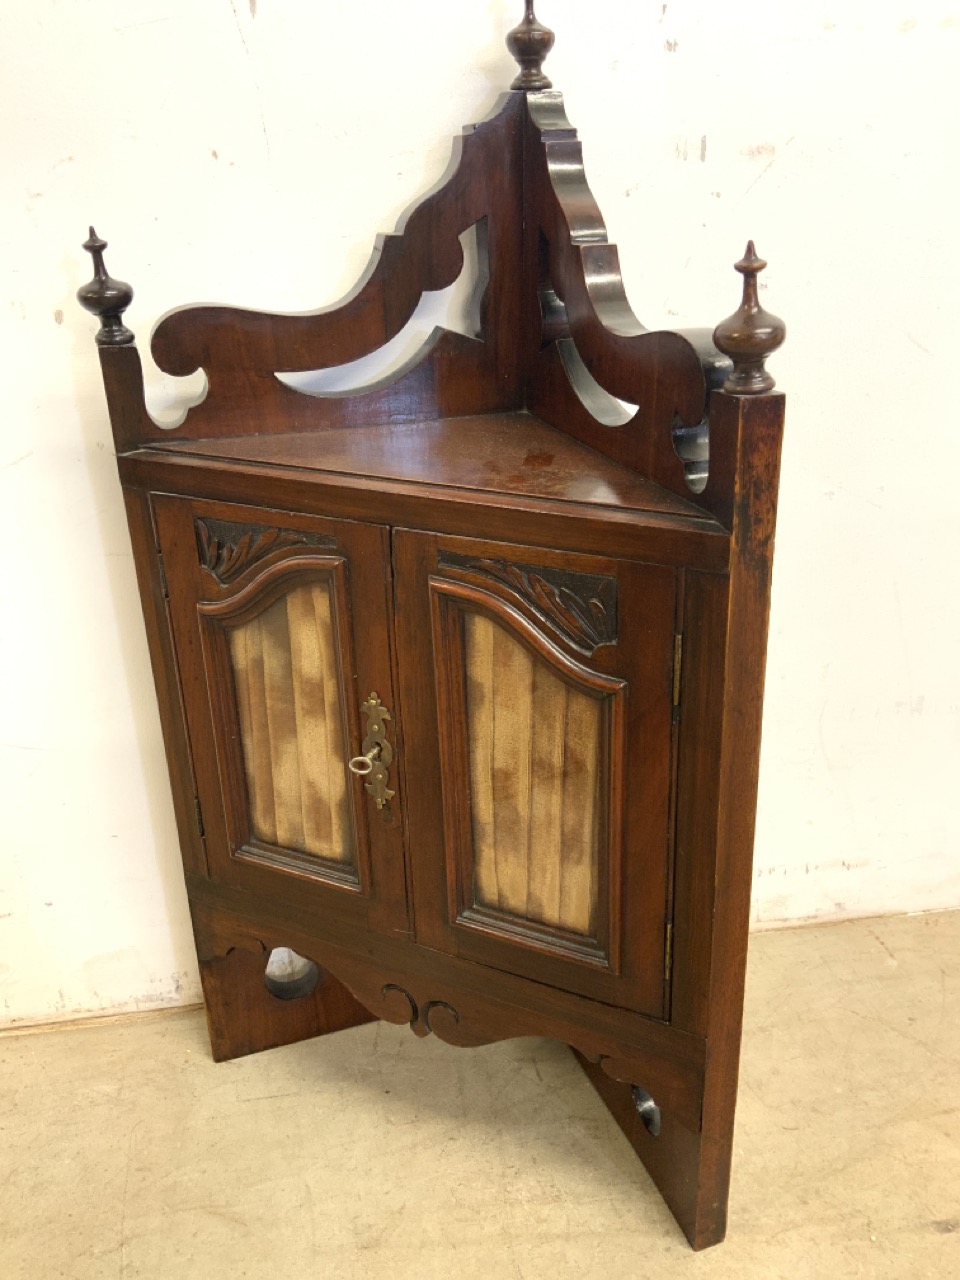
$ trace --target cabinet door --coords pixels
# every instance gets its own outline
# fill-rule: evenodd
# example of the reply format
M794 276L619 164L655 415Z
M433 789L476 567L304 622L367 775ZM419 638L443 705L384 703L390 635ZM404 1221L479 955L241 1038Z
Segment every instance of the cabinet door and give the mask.
M417 938L428 946L658 1017L664 1010L676 577L669 568L400 530L394 539L399 675L405 722L403 762Z
M390 576L388 531L380 527L172 497L157 497L154 504L212 877L370 927L406 930L407 916L398 787L391 757L396 730L390 652ZM370 732L385 730L375 769L364 778L349 771L347 762L369 748Z

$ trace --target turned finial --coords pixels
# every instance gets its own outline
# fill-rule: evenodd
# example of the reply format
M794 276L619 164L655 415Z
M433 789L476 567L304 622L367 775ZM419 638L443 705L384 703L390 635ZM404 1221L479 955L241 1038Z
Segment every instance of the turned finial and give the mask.
M738 311L720 323L714 331L714 342L718 349L733 360L734 368L723 384L723 390L741 395L760 394L772 390L776 383L764 366L765 359L781 346L786 336L786 327L780 319L764 310L758 299L757 276L768 264L756 255L754 243L749 241L743 258L735 264L735 269L744 276L742 303Z
M511 89L538 90L552 88L552 81L542 72L542 65L553 46L555 39L554 33L537 21L534 9L534 0L526 0L524 18L518 26L509 32L507 39L507 47L522 69L512 84Z
M108 276L102 257L108 243L99 238L91 225L88 237L82 247L92 255L94 270L94 278L78 290L77 297L83 307L100 318L101 326L96 336L97 345L126 345L134 341L134 335L123 323L121 317L134 297L131 285Z

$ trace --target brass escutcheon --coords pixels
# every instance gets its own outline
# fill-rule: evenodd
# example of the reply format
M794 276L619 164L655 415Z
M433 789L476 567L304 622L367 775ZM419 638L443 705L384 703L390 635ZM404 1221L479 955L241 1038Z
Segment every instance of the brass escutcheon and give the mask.
M379 810L396 794L388 786L389 768L393 760L393 749L386 737L386 721L392 718L390 713L382 704L377 693L373 691L361 705L361 709L367 721L366 733L361 745L361 754L349 760L348 769L356 775L370 778L364 785L366 790L373 798Z

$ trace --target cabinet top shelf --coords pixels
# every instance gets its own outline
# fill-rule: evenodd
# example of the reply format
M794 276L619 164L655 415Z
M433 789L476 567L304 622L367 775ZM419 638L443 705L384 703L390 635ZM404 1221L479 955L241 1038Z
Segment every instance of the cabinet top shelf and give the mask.
M704 510L523 411L415 422L337 427L279 435L241 436L153 444L151 451L226 461L382 480L393 480L590 505L622 510L647 511L704 521Z
M592 509L587 518L666 525L713 535L733 530L739 469L749 449L770 452L780 444L748 437L726 399L768 398L774 384L763 362L784 341L784 325L759 305L757 274L765 265L751 242L737 269L743 276L741 307L715 329L653 330L643 324L628 303L617 252L587 182L580 141L541 65L553 38L528 14L509 40L522 72L489 118L462 131L443 180L378 240L365 272L340 303L297 314L200 304L174 309L159 321L150 340L153 360L175 379L203 370L207 391L172 428L155 421L147 409L140 356L123 318L133 289L106 273L105 243L93 230L84 246L93 258L94 276L78 297L102 321L97 337L118 455L148 454L180 473L194 468L289 472L318 487L320 475L339 476L339 487L383 493L391 483L406 485L414 502L445 489L446 502L473 491L480 507L551 503L553 516L570 515L569 505ZM462 279L460 298L470 298L455 324L435 328L425 340L411 327L424 296L449 290ZM407 361L372 382L362 382L358 364L403 336ZM338 371L310 390L287 375L317 375ZM714 419L730 412L731 427L714 430Z

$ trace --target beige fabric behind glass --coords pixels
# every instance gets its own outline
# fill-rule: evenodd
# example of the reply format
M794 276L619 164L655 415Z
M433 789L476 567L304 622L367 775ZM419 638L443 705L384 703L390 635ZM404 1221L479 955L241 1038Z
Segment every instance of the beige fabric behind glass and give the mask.
M330 589L325 582L296 587L252 620L228 630L238 704L253 836L267 843L338 862L355 862L355 844L350 820L341 709L340 683Z
M598 787L601 720L601 702L563 681L546 661L535 657L503 628L483 615L470 613L464 619L468 739L477 904L588 935L594 932L597 898L599 807Z

